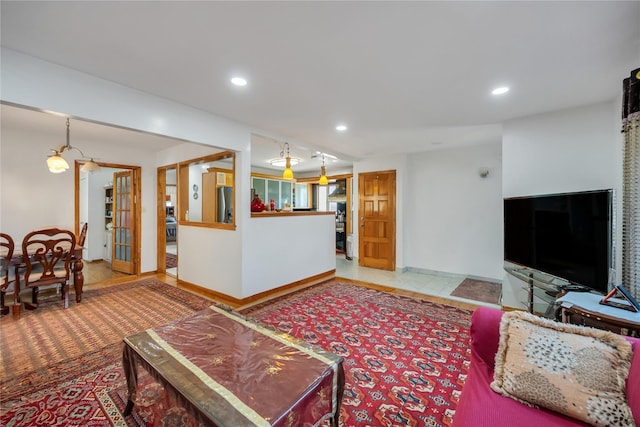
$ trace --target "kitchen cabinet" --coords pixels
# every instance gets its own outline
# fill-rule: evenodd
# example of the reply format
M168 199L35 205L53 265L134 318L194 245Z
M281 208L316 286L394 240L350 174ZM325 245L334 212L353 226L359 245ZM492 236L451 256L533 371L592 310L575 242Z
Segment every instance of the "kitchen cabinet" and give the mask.
M286 204L292 207L293 193L293 189L292 182L290 181L258 177L252 177L252 187L259 196L263 203L268 206L271 199L275 200L275 209L284 209Z

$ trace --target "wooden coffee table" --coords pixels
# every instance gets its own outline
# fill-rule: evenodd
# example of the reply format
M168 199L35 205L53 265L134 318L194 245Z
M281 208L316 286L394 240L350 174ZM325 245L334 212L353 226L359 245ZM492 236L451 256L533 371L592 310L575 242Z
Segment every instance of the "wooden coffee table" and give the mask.
M130 414L136 398L139 365L164 386L197 421L207 425L235 427L250 426L272 426L315 425L325 419L330 419L333 426L338 426L340 403L344 389L343 358L252 321L224 308L212 306L193 315L161 327L147 330L124 339L123 364L129 393L125 416Z

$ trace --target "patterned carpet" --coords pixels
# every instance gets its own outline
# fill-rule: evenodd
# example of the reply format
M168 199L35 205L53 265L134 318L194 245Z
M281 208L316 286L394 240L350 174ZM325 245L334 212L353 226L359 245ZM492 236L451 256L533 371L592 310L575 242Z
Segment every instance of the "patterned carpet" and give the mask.
M344 357L346 383L340 418L341 426L446 426L451 424L458 399L468 368L470 337L468 333L471 312L443 305L331 281L302 291L273 303L263 304L242 312L247 316L277 328L291 335L331 351Z
M0 402L4 403L15 399L31 390L42 390L120 360L123 337L186 316L211 305L211 301L193 295L151 278L84 292L82 303L78 304L73 297L70 309L63 309L62 302L55 296L43 301L40 307L32 312L24 310L20 319L14 319L10 316L3 316L0 322Z
M347 388L342 403L340 419L341 427L380 426L447 426L451 424L458 399L468 369L470 312L447 306L330 281L246 310L243 314L343 356ZM0 410L0 424L20 427L40 425L131 426L154 425L177 426L192 426L191 420L179 407L168 408L164 419L151 422L134 411L134 417L122 418L126 395L126 386L120 360L120 341L107 345L117 349L96 368L83 370L74 358L58 363L58 368L74 371L76 375L67 375L67 379L51 381L47 384L33 384L13 385L22 389L22 393L12 392L15 400L5 403ZM141 382L147 387L138 394L148 400L139 406L154 405L161 399L152 379L142 373ZM158 282L146 287L157 288L146 299L160 298L168 286ZM195 311L194 307L189 307L176 316ZM85 301L68 309L85 305ZM203 300L204 307L212 304ZM143 307L130 308L135 312Z
M166 267L167 269L176 267L177 265L177 256L173 254L169 253L166 253Z

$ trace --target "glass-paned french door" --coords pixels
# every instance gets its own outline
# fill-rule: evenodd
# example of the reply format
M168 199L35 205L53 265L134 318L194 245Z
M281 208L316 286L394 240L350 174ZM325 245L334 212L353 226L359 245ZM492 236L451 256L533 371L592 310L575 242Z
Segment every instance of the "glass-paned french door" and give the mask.
M135 230L135 222L133 219L134 211L133 170L114 173L114 200L113 221L112 244L112 269L118 271L130 274L134 272L133 254Z

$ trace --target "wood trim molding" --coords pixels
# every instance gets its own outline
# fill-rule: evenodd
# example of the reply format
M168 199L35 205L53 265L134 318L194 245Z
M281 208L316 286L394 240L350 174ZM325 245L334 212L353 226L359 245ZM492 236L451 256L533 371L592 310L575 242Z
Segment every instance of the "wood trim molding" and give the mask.
M327 175L327 178L329 181L336 180L348 179L353 177L353 174L343 174L339 175ZM316 176L318 177L307 177L296 179L296 183L303 183L308 182L313 183L317 183L320 178L320 176Z
M335 269L294 282L266 291L256 294L246 298L239 299L201 286L178 279L177 283L177 287L205 297L217 301L235 308L248 306L263 302L301 288L311 286L331 279L335 277Z
M136 231L133 237L136 241L136 248L135 252L132 256L133 260L134 270L133 274L140 275L141 271L141 235L142 187L141 183L142 177L142 168L139 166L101 162L96 162L99 166L103 168L124 169L133 171L132 191L134 199L134 205L133 219L136 223ZM86 161L80 160L74 160L74 233L78 236L80 229L80 198L79 194L80 178L80 170Z

